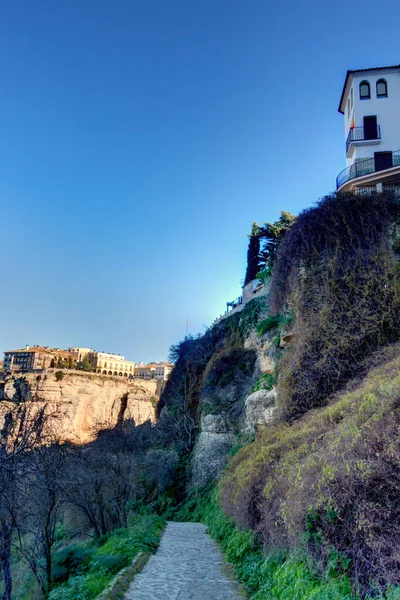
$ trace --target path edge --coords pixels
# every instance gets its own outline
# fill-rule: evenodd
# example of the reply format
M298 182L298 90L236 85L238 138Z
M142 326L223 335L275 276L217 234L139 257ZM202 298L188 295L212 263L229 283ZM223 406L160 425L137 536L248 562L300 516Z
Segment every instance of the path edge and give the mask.
M150 553L143 552L139 552L133 560L131 564L120 571L102 592L96 598L96 600L122 600L135 576L143 570L151 555Z

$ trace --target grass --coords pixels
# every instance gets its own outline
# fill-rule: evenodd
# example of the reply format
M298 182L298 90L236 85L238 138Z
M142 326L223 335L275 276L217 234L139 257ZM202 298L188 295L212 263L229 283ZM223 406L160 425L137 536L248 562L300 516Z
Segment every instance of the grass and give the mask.
M265 390L269 391L272 390L276 382L277 378L277 374L263 373L259 378L252 386L250 391L253 393L260 390Z
M267 556L263 554L261 542L251 530L243 530L237 527L232 520L227 517L218 504L216 490L207 487L189 494L186 501L175 514L175 519L185 521L200 521L207 524L209 533L220 545L228 561L234 565L237 578L242 584L251 600L299 600L353 600L350 580L347 574L331 568L321 575L312 567L308 558L301 550L293 551L288 550L271 553Z
M284 316L282 315L270 315L265 319L261 321L257 324L257 332L260 337L269 331L276 329L280 332L282 328L286 325L290 324L293 320L293 315Z
M54 572L55 584L48 597L49 600L93 600L106 588L118 572L123 568L128 567L122 578L107 595L107 599L116 600L121 597L122 590L126 590L126 586L142 563L142 556L139 565L130 566L134 558L142 552L144 557L150 553L154 552L158 546L162 530L165 522L163 518L157 515L134 515L130 517L129 528L115 530L109 536L83 544L74 544L56 552L54 558Z
M398 568L396 559L398 555L400 526L398 502L394 501L400 488L400 477L398 467L400 460L400 345L396 344L381 352L363 380L355 381L339 394L332 398L328 406L311 411L292 425L277 421L258 431L254 442L239 448L230 461L219 483L219 500L224 510L243 528L255 527L261 536L266 548L296 547L306 541L309 553L321 564L327 565L333 547L349 561L349 574L363 597L384 592L385 586L389 584L388 598L399 598L399 590L389 587L398 583Z
M116 580L110 585L110 589L106 589L100 597L99 600L124 600L125 594L128 590L130 585L136 574L141 572L146 564L150 556L148 553L140 553L134 561L132 565L127 567L120 575L117 575Z

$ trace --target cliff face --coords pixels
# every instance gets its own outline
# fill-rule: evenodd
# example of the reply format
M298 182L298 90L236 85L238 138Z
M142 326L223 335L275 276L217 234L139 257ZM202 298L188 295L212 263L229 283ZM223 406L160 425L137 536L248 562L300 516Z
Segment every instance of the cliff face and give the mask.
M176 364L162 396L159 406L161 421L169 414L171 419L179 415L180 422L191 422L193 429L188 443L190 456L190 474L188 479L190 487L199 487L218 478L227 460L232 447L237 443L237 438L251 437L259 427L271 421L274 415L276 406L276 364L283 351L281 344L280 323L274 318L270 324L267 316L269 311L268 296L253 299L242 309L217 322L202 336L185 340L174 348ZM181 437L188 436L187 431L182 430ZM260 322L264 326L258 329Z
M21 376L14 376L7 379L2 390L0 399L12 401L32 401L40 405L47 404L51 413L56 415L54 426L63 438L79 441L88 441L93 435L94 431L100 427L113 426L125 419L133 419L137 425L149 420L155 422L155 407L160 391L160 382L154 381L131 382L87 373L73 373L65 371L61 380L57 381L55 373L50 372L40 376L32 373Z
M199 395L200 409L202 414L199 425L199 433L192 453L190 487L201 487L210 481L217 480L228 459L229 453L236 442L236 435L253 435L259 425L264 425L272 419L276 408L276 390L271 384L266 390L263 375L274 377L278 353L272 342L273 334L258 335L255 327L249 327L243 334L240 345L241 349L233 351L229 350L223 364L219 366L220 348L213 354L209 362L216 364L210 370L207 377L207 370L201 386ZM215 370L224 373L217 383L215 376ZM242 319L236 325L237 330L241 327ZM213 414L203 414L209 411ZM260 305L264 311L264 305ZM213 385L209 385L210 379Z

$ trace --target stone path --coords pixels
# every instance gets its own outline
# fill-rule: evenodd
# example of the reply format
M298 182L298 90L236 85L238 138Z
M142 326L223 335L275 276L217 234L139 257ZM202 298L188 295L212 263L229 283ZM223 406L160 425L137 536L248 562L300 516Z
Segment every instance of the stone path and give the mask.
M206 526L198 523L188 523L168 522L167 526L159 547L155 555L151 556L142 573L136 576L125 596L125 600L238 600L244 598L239 585L230 578L225 560L218 546L206 532Z

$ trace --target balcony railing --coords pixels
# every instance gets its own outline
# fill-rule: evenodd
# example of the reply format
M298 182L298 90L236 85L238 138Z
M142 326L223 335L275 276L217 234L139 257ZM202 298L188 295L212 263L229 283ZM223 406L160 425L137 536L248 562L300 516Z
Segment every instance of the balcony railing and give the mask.
M380 140L381 136L380 125L376 125L376 132L370 131L365 132L365 127L357 127L350 129L346 142L346 155L352 142L361 141L376 140Z
M371 174L372 173L381 171L383 169L376 169L375 162L375 158L371 157L354 163L349 167L340 172L340 173L337 177L336 182L337 190L346 182L356 178ZM392 166L388 168L394 167L400 165L400 150L399 150L392 153Z

